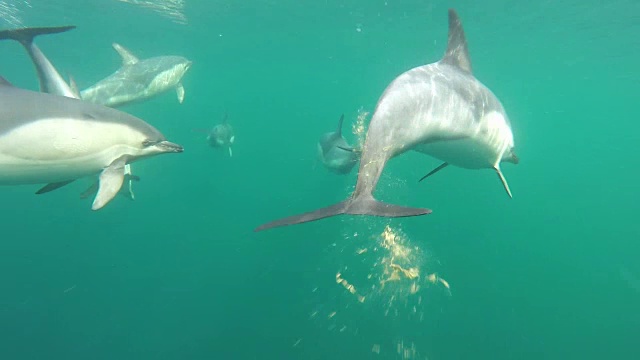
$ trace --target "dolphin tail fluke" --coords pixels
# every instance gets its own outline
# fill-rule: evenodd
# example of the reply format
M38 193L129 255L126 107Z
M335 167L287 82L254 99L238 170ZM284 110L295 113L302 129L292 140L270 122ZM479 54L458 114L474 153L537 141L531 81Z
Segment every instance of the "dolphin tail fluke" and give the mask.
M4 40L9 39L18 41L25 44L30 44L36 36L40 35L51 34L59 33L74 29L77 26L61 26L59 27L32 27L13 29L6 30L0 31L0 40Z
M310 212L273 221L260 226L253 231L257 232L273 228L309 222L319 220L325 218L343 214L375 216L382 217L407 217L424 215L432 213L431 209L405 207L385 203L377 200L370 195L365 195L352 198L331 206L323 208Z

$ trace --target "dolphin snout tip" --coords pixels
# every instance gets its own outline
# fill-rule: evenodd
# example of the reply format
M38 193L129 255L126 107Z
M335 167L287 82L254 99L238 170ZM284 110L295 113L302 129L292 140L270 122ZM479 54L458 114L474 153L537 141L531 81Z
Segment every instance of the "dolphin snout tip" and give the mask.
M158 144L161 148L165 149L165 152L171 152L180 153L184 152L184 147L178 144L167 141L163 141Z

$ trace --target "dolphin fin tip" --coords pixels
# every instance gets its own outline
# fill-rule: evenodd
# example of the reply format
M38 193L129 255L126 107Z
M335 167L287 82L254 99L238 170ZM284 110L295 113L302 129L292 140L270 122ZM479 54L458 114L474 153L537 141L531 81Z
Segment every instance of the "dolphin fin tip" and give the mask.
M505 190L510 198L513 198L512 193L509 186L507 181L501 170L498 166L495 166L494 169L496 172Z

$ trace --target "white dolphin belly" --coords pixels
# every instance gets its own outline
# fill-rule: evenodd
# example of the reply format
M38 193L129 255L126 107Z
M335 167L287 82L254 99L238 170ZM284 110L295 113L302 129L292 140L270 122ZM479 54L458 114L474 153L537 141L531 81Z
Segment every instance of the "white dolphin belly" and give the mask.
M434 157L455 166L470 169L490 168L493 164L488 160L494 157L494 150L484 143L467 138L468 139L438 141L416 146L414 150Z
M135 149L127 145L130 131L123 124L67 119L45 119L27 124L12 130L0 136L0 184L5 185L48 183L69 180L95 174L99 172L122 154L135 154Z

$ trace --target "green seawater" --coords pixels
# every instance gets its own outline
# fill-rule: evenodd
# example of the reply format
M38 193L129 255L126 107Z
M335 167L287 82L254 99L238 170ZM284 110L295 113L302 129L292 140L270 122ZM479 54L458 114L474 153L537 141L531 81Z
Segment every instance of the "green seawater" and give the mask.
M110 45L117 41L141 58L181 54L194 62L183 80L186 101L179 105L174 91L122 109L156 126L170 140L185 146L185 153L159 156L136 164L135 202L119 197L98 212L90 211L91 200L78 198L88 183L79 181L51 193L35 196L38 186L0 187L0 359L119 359L640 359L640 287L639 172L640 2L633 0L498 1L336 0L185 0L183 23L154 9L115 0L4 0L19 14L19 22L5 14L0 27L77 25L73 32L37 38L36 43L66 78L71 75L82 89L113 73L122 61ZM332 131L343 112L348 141L358 141L350 130L360 111L372 112L385 87L403 71L440 59L446 47L448 7L457 9L466 33L475 76L499 96L511 120L519 163L502 165L514 196L509 199L494 172L450 167L420 183L416 181L440 162L415 152L391 160L375 195L391 203L432 208L431 215L400 219L343 216L254 234L253 228L268 221L333 204L348 196L356 183L357 167L347 177L330 174L316 159L316 142L322 133ZM38 90L33 64L19 44L4 40L0 44L0 74L17 86ZM236 134L233 156L209 147L200 129L218 124L226 111ZM404 270L416 268L420 277L412 279L396 268L398 280L381 283L392 276L390 257ZM384 236L390 234L400 248L385 247Z

